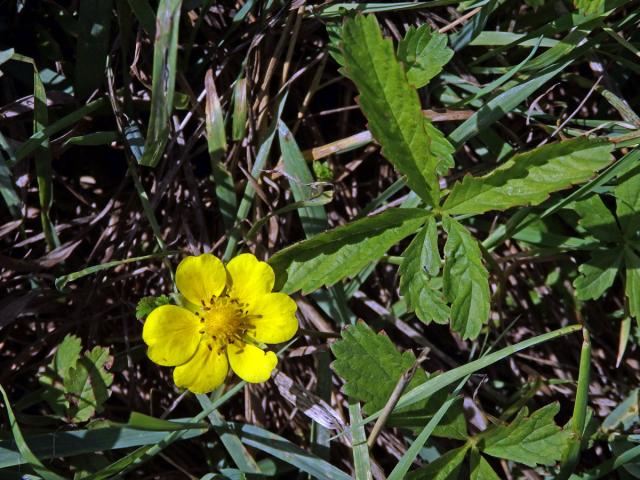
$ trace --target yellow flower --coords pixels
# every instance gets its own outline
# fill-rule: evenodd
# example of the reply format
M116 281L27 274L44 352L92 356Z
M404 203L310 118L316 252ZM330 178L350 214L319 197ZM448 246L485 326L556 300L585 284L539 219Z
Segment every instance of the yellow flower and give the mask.
M272 293L274 273L271 267L251 254L242 254L232 259L226 266L214 255L204 254L197 256L189 256L182 260L176 271L176 287L190 304L187 308L174 305L164 305L152 310L144 324L142 338L149 348L147 354L152 361L162 366L175 366L173 375L176 386L186 388L195 393L208 393L224 382L230 366L239 377L248 382L255 383L266 381L277 364L277 358L274 352L261 350L260 344L286 342L297 332L296 303L284 293Z

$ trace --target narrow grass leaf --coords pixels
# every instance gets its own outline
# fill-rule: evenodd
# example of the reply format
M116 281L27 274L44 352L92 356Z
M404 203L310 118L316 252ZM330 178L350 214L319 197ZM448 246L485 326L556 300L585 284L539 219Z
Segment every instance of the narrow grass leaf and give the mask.
M480 108L478 111L459 126L449 135L449 141L457 148L461 147L467 141L488 127L513 110L521 103L547 82L558 74L563 71L572 63L573 59L553 65L530 79L509 89L492 99Z
M389 209L378 215L364 218L326 232L319 234L312 238L292 245L280 251L269 260L276 273L277 282L283 291L290 293L300 290L304 293L309 293L324 285L330 286L344 278L356 275L371 262L377 260L392 246L418 229L429 215L423 210L417 209Z
M281 152L288 181L296 202L305 202L318 197L321 193L321 186L317 185L311 172L294 138L286 125L281 120L278 125L278 133ZM305 206L298 210L301 223L307 237L313 236L325 230L329 224L323 206Z
M63 458L95 452L115 450L143 445L154 445L171 433L179 431L185 439L197 437L207 432L207 426L185 424L184 422L167 422L172 424L169 429L160 430L153 428L131 428L127 426L118 426L79 430L61 431L30 435L26 437L27 442L31 447L33 454L43 459ZM20 451L16 443L10 440L1 440L0 445L0 468L4 468L31 462L26 454Z
M20 463L28 463L33 470L45 480L64 480L64 477L58 475L47 469L33 452L27 443L18 424L12 409L6 392L2 386L0 386L0 393L2 396L4 404L6 410L13 439L11 446L17 447ZM0 449L0 455L3 453ZM1 460L0 465L2 465Z
M178 254L179 252L172 251L170 252L165 252L154 254L113 261L85 268L85 269L56 278L55 283L57 290L63 290L68 283L88 275L104 270L112 268L117 266L134 262L166 257Z
M625 247L624 252L626 273L625 290L625 295L627 299L627 305L630 315L636 319L640 324L640 256L633 250L629 247Z
M246 136L247 120L247 116L249 107L248 102L248 84L246 78L243 77L238 79L234 87L233 94L232 136L233 140L238 141L242 140Z
M360 403L353 399L349 399L349 404L348 408L349 412L352 438L352 449L354 461L355 478L365 480L373 480L369 450L367 443L366 431L362 422L362 417Z
M233 227L234 219L237 209L237 201L233 177L224 164L223 159L227 149L224 115L219 97L217 93L213 77L213 73L210 68L205 75L206 104L205 113L205 129L213 177L215 184L215 191L225 227L229 230Z
M175 82L177 70L177 52L180 15L182 0L160 0L158 7L156 19L156 32L154 46L152 85L149 122L147 132L144 153L140 161L141 165L155 167L162 156L169 134L169 120L174 104Z
M278 102L274 120L267 130L260 144L251 172L251 176L255 179L259 178L261 172L265 167L276 132L279 121L288 95L286 90ZM233 255L240 239L241 233L239 227L240 223L246 219L250 211L256 191L250 181L246 186L237 211L234 222L235 228L231 231L228 242L223 255L223 260L228 261Z
M244 424L235 424L230 422L229 425L245 444L269 454L280 460L290 464L315 478L322 480L350 480L351 477L330 463L317 457L282 437L256 426Z
M388 480L400 480L404 479L412 464L433 432L445 415L453 403L457 400L457 396L452 396L445 401L425 426L416 439L415 439L396 465L390 475L388 476ZM423 478L431 478L426 476Z
M23 205L22 201L17 192L11 171L7 162L2 154L0 154L0 192L9 212L14 219L21 218L22 214ZM0 132L0 151L6 152L9 159L14 155L4 137Z
M209 413L207 417L213 426L221 441L237 467L241 472L250 473L262 473L260 468L251 454L242 443L240 439L227 425L227 421L215 410ZM212 403L208 396L200 393L197 397L198 401L203 409L209 409Z
M52 165L52 152L47 139L35 152L35 160L39 199L41 224L48 249L52 250L60 246L60 243L53 223L50 218L50 210L53 204ZM43 132L48 124L48 116L46 92L35 63L31 62L33 66L34 94L34 114L33 127L34 135L38 133Z

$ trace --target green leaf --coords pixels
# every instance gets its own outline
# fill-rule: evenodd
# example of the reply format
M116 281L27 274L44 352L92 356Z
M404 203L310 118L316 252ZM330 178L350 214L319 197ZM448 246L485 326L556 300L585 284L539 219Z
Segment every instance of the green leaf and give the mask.
M332 365L333 370L345 380L344 390L347 395L363 402L365 412L370 414L384 407L401 376L416 363L416 358L412 352L408 351L400 353L389 338L383 333L376 334L371 328L364 324L349 325L342 333L342 339L334 343L330 348L336 358ZM425 371L419 368L406 388L407 392L428 379ZM417 409L424 406L423 402Z
M156 22L156 32L154 46L152 85L149 122L143 156L140 160L141 165L155 167L162 156L169 134L169 118L173 109L177 66L178 34L182 0L160 0L157 11Z
M626 275L625 288L625 293L628 303L628 309L630 314L640 323L640 258L634 251L629 248L625 248L624 252L625 258Z
M89 420L97 411L101 411L103 405L110 395L109 388L113 381L113 374L106 371L113 361L108 349L97 346L78 360L77 367L69 369L68 375L64 379L64 387L69 399L70 404L68 416L75 422L81 422Z
M479 335L482 325L488 322L490 310L490 293L488 281L488 272L482 262L482 254L477 241L471 235L465 227L449 217L444 217L443 224L448 236L445 246L445 262L443 278L445 295L451 303L451 328L460 333L464 339L474 339Z
M167 435L179 430L184 439L192 438L208 432L207 427L203 428L198 424L170 421L176 426L164 431L157 431L150 429L139 429L125 425L109 426L97 428L79 430L59 431L27 435L26 442L37 457L42 459L61 458L95 452L101 452L134 447L142 445L154 445L163 440ZM28 458L19 452L15 441L10 440L0 440L0 469L29 462Z
M75 367L81 353L82 347L80 338L74 335L67 334L59 346L54 356L51 366L56 373L62 378L66 376L70 368Z
M403 260L399 269L400 279L400 292L404 296L410 311L415 310L416 314L420 320L428 324L432 321L442 324L447 324L449 317L449 309L440 290L435 288L435 284L430 277L439 273L441 261L438 248L437 224L435 218L431 216L424 227L414 238L403 254Z
M342 59L344 63L342 73L354 82L360 94L359 103L363 113L369 122L368 126L373 136L381 145L383 154L394 166L398 171L407 176L407 184L427 203L434 206L438 204L439 188L436 172L439 162L431 148L431 137L427 129L428 124L423 115L417 90L409 83L406 72L396 58L393 43L390 39L383 38L376 18L372 15L365 16L359 15L354 18L345 20L342 31Z
M406 477L407 480L458 480L461 466L467 452L470 447L467 445L450 450L426 466L408 473Z
M229 422L228 424L245 444L269 454L280 460L290 464L302 471L307 473L313 477L322 480L350 480L351 477L330 463L310 453L284 438L259 427L245 424L240 424Z
M331 286L345 277L354 276L369 263L377 260L392 246L418 229L426 219L428 213L419 209L400 208L388 210L376 216L366 217L317 235L310 239L292 245L282 250L272 257L269 262L276 272L277 283L285 293L292 293L300 289L305 294L313 291L324 285Z
M493 210L505 210L514 206L529 205L536 205L544 201L551 193L588 180L594 173L610 163L612 145L601 141L580 138L543 146L516 156L483 177L466 176L462 181L455 184L444 204L443 210L452 215L465 214L478 214Z
M471 457L471 471L470 480L500 480L500 478L493 469L486 459L482 456L481 456L477 450L472 450Z
M233 97L233 107L232 130L232 138L237 141L241 140L246 136L248 104L248 87L246 78L241 78L237 80L234 88Z
M233 229L235 214L237 210L237 201L234 182L231 174L223 163L224 155L227 150L224 115L213 77L213 72L210 68L205 75L206 104L205 109L205 127L208 148L213 178L215 182L215 191L225 228L229 230Z
M483 356L476 360L467 363L461 366L430 378L424 384L420 385L413 390L402 395L397 404L396 409L401 409L419 403L424 400L430 398L436 393L441 391L453 383L514 354L523 350L570 333L574 333L582 329L581 325L572 325L531 338L520 342L514 345L510 345L495 352ZM379 411L363 420L366 423L371 422L380 416L382 412Z
M298 202L306 202L318 196L319 191L312 174L292 134L284 122L278 121L278 136L284 165L288 180L294 199ZM310 238L328 227L327 214L322 206L308 206L297 209L305 234Z
M9 421L9 425L13 438L11 441L11 446L19 451L20 463L27 463L39 476L45 480L65 480L64 477L58 475L47 469L33 452L25 440L11 407L8 397L4 389L0 384L0 393L2 397ZM3 453L0 447L0 455Z
M620 232L616 220L614 216L604 203L601 197L597 194L593 194L586 198L576 202L571 207L577 212L580 217L579 224L595 237L604 242L616 242L620 240Z
M596 250L591 253L590 260L579 267L580 276L575 279L573 283L576 293L576 297L581 300L585 300L596 299L603 295L608 288L612 285L614 281L622 260L623 253L618 249L613 249L609 250Z
M66 335L58 347L54 357L46 370L38 377L39 381L44 388L42 397L49 405L57 416L62 417L69 407L69 402L65 395L63 384L64 378L68 376L70 369L75 368L80 357L82 349L81 341L76 335Z
M138 302L136 309L136 318L141 319L145 317L149 314L156 308L160 306L170 304L172 299L166 295L161 295L159 296L149 296L141 298Z
M605 9L605 0L574 0L573 2L576 9L578 9L581 15L585 15L598 14L604 13Z
M454 53L447 45L448 39L446 35L432 31L426 23L417 28L411 26L407 31L404 38L398 44L398 59L403 62L406 68L408 81L416 88L424 87L428 82L442 71L442 67L450 61Z
M534 412L528 417L528 408L524 407L510 424L496 426L479 435L478 448L488 455L518 462L531 467L538 465L553 465L562 455L570 435L568 431L564 431L554 423L554 418L559 410L559 403L552 403Z
M633 168L629 169L623 174L619 176L617 185L614 190L617 201L617 205L616 212L625 234L630 235L634 235L640 226L640 167L636 166Z

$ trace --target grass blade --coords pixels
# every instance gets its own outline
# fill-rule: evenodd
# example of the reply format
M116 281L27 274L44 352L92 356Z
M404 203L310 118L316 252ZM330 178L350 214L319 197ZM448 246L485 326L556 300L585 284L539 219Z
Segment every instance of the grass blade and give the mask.
M64 480L64 477L58 475L47 469L31 450L27 444L18 424L13 412L7 395L3 387L0 385L0 393L3 399L7 413L12 434L16 445L19 451L20 457L24 459L25 463L29 464L33 470L45 480Z
M352 448L354 460L355 474L355 478L365 480L372 480L371 462L365 429L362 420L361 407L359 402L350 398L348 410L349 410L352 440Z
M583 328L583 341L580 358L580 363L576 396L571 424L571 428L572 436L563 455L559 473L557 478L563 480L568 478L573 472L579 461L583 435L586 422L591 363L591 345L589 332Z
M169 118L173 109L175 88L178 35L181 6L182 0L161 0L158 7L156 21L157 32L155 37L150 115L144 151L140 164L146 166L155 167L162 156L169 134Z
M307 473L313 477L322 480L350 480L351 477L328 462L313 455L284 438L259 427L245 424L230 424L243 443L274 456L280 460L288 463Z

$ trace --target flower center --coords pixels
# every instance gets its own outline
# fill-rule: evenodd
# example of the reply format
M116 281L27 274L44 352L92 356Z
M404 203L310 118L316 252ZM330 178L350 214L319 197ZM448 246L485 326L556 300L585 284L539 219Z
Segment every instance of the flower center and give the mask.
M255 328L251 321L255 316L248 315L246 305L233 298L226 296L212 297L209 301L201 300L202 305L200 311L196 313L200 318L201 326L200 333L203 335L202 340L206 342L211 350L212 343L221 346L225 346L230 343L239 342L243 343L243 338L248 331Z

